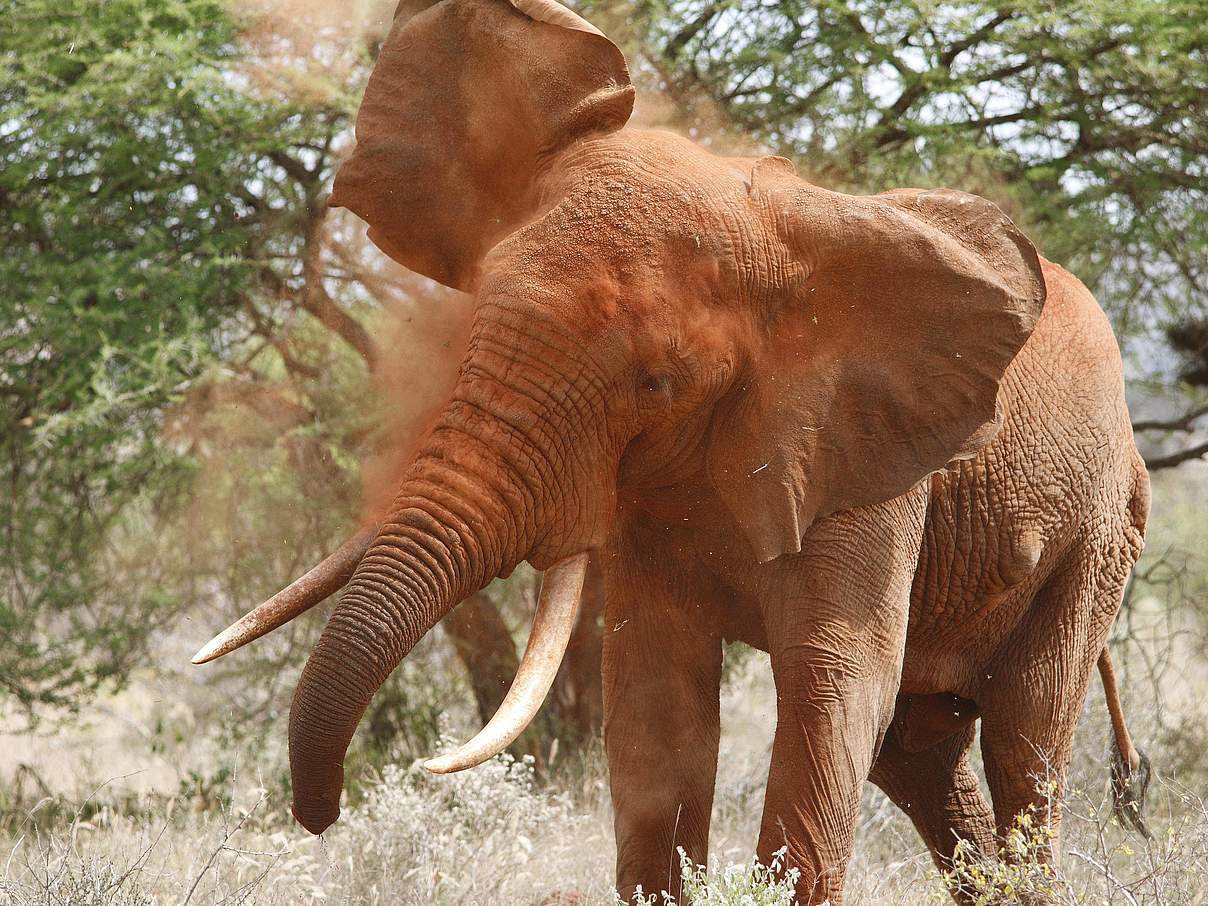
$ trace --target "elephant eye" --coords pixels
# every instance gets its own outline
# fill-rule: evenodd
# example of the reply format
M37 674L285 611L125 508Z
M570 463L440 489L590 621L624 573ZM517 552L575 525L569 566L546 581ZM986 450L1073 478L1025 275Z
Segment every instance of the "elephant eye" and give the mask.
M667 376L647 373L639 376L638 387L643 394L664 394L670 391L671 383L671 379Z

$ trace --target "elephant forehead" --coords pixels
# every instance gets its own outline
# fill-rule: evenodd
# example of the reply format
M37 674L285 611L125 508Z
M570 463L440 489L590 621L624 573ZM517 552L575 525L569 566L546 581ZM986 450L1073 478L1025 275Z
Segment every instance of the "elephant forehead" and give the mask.
M688 294L702 301L714 299L740 300L768 255L762 229L741 198L710 195L706 189L640 178L594 177L575 186L540 217L503 240L490 253L484 265L483 291L546 295L589 293L597 297L610 296L621 302L658 301Z
M731 230L707 229L705 224L684 220L664 228L633 218L632 212L617 211L617 216L586 219L575 212L555 212L497 246L488 259L481 291L482 297L501 296L528 300L555 308L588 306L612 315L624 311L648 316L660 307L737 300L742 297L741 276L751 268L742 262L750 257L744 237Z

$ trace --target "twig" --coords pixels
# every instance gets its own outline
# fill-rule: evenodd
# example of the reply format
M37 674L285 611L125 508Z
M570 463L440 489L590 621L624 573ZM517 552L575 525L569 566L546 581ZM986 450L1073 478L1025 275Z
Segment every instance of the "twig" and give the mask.
M220 853L228 848L226 844L236 835L251 816L267 799L267 792L262 792L258 800L238 821L233 828L225 830L223 839L220 843L211 853L206 863L193 882L186 896L180 906L188 906L202 879L209 872Z

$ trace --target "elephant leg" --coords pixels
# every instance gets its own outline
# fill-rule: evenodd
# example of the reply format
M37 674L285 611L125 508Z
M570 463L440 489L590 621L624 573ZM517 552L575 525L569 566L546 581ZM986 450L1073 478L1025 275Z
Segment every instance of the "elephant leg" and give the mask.
M869 779L910 817L941 871L948 870L958 841L966 841L980 858L993 859L997 853L994 818L970 763L969 753L976 731L973 723L949 737L919 751L909 751L901 745L896 721L886 736ZM959 904L970 900L954 890L954 897Z
M1078 551L1040 588L1024 621L991 671L998 680L982 693L982 752L999 835L1004 838L1022 813L1030 812L1049 840L1038 840L1032 851L1040 859L1056 861L1060 852L1058 837L1066 773L1071 756L1073 735L1092 675L1122 598L1127 571L1094 547Z
M647 895L665 890L680 897L680 846L696 864L705 864L716 775L720 726L721 639L699 624L700 603L689 589L707 593L683 576L659 576L623 560L608 569L603 650L605 734L617 847L617 891L629 903L639 885Z
M778 718L758 850L759 859L767 865L781 849L786 850L784 868L798 869L797 902L840 904L862 789L894 712L904 647L910 587L921 536L925 493L912 493L880 505L847 511L820 521L807 535L800 555L780 558L767 566L764 610L777 693Z

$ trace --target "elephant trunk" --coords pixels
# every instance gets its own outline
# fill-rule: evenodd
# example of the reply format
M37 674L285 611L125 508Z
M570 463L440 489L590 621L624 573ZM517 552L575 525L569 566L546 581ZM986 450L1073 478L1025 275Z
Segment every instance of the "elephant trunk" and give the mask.
M575 615L588 542L565 529L567 493L545 468L538 473L525 465L538 459L529 441L510 427L507 419L484 412L487 402L472 400L469 391L450 408L410 470L388 516L355 572L307 662L294 696L289 725L289 751L296 820L318 835L338 818L345 754L357 726L374 694L422 636L459 602L526 558L549 567L530 642L512 689L496 717L478 737L454 755L430 765L434 771L459 770L481 762L509 744L533 717L557 671ZM501 395L497 384L486 389L496 404Z
M418 641L450 609L493 577L503 554L479 528L487 522L481 512L486 508L461 490L456 508L432 490L455 480L451 475L441 481L441 464L432 462L423 476L410 479L356 571L306 663L292 702L289 730L289 754L294 795L293 814L310 832L318 834L338 818L345 754L359 722L375 693Z

